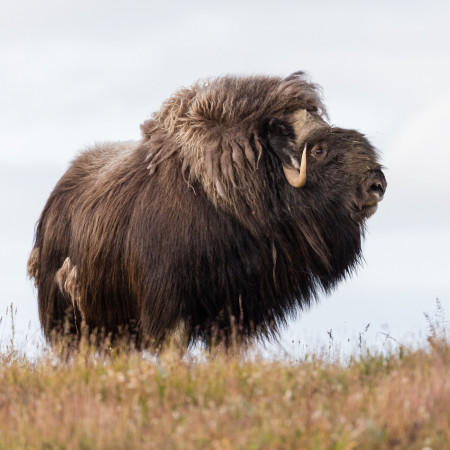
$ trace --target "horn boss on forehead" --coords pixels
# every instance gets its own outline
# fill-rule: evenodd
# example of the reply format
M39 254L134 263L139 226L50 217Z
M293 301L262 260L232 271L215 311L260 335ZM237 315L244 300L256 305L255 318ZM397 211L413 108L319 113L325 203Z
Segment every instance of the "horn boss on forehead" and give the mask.
M172 339L182 350L199 338L207 345L220 341L228 346L234 338L244 343L250 337L271 336L296 310L305 308L322 291L328 292L355 267L361 256L361 242L365 221L373 213L384 194L386 182L373 147L359 132L330 127L323 118L326 113L316 86L300 71L286 78L262 76L237 77L229 76L203 81L177 91L142 127L142 139L138 142L107 143L94 146L76 158L51 193L39 220L28 269L37 286L40 319L46 337L64 333L77 339L84 330L120 339L126 336L138 347L160 348Z

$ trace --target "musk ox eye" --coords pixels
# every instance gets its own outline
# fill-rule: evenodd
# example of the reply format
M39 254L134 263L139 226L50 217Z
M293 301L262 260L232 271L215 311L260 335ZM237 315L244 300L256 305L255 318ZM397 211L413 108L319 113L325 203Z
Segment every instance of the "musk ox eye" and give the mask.
M316 145L318 146L313 147L312 152L311 151L312 156L322 159L326 156L327 152L324 146L320 145Z

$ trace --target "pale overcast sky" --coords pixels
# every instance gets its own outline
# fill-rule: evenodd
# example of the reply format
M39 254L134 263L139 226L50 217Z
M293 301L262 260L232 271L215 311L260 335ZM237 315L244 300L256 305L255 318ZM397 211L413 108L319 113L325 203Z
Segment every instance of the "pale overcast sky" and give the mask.
M35 292L25 276L26 260L32 245L33 229L48 194L73 157L86 146L97 141L139 139L139 126L175 90L200 78L230 73L285 75L303 69L322 87L332 123L364 132L381 151L389 185L385 200L368 224L364 267L337 291L291 324L283 335L286 347L291 340L326 342L328 329L343 340L364 329L369 321L370 342L382 342L384 331L402 340L408 332L417 335L427 327L422 311L433 312L437 296L450 316L450 183L448 173L450 165L450 1L380 1L371 3L356 1L231 1L227 2L85 1L0 1L0 317L11 301L17 306L17 337L24 338L29 322L35 337L39 335ZM4 321L0 326L0 340L9 334Z

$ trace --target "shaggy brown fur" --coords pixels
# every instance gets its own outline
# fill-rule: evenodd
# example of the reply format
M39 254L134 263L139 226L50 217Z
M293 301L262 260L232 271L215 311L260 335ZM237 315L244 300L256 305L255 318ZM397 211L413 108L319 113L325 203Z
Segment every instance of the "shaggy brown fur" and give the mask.
M38 222L35 245L28 266L38 288L40 320L46 336L65 330L78 336L80 322L90 331L97 330L119 336L126 332L135 336L138 346L159 346L171 336L186 344L200 338L210 344L214 337L228 343L237 326L241 337L272 335L290 314L307 306L320 290L328 291L356 267L361 255L361 241L365 219L373 213L387 186L375 151L359 132L329 126L324 120L325 109L314 86L300 72L287 77L225 77L209 80L179 91L164 103L160 111L142 125L143 141L99 145L84 152L76 159L55 187ZM298 168L302 149L308 143L307 184L300 190L290 186L283 173L282 166Z

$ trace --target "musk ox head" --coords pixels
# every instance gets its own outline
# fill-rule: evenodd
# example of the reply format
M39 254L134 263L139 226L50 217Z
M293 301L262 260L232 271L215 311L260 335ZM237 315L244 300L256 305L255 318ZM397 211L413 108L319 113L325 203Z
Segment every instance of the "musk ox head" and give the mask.
M143 143L149 147L148 157L150 174L155 171L159 163L176 153L182 162L181 174L188 183L199 181L211 200L218 206L242 215L244 205L255 203L253 214L264 206L261 196L270 175L278 191L287 187L300 207L317 192L338 208L345 207L359 223L374 213L378 203L383 197L386 184L376 152L360 132L333 127L324 120L326 110L318 95L318 86L306 81L303 72L298 72L284 79L263 77L224 77L197 84L188 89L182 89L167 101L153 119L143 124ZM168 152L158 141L162 128L171 138L172 149ZM306 188L296 192L289 187ZM289 195L284 201L292 201Z
M76 159L51 194L37 227L36 243L29 262L29 272L38 285L41 322L47 335L69 320L71 334L80 333L76 323L81 321L89 329L115 334L124 329L133 330L139 342L159 346L172 335L185 344L200 338L210 344L213 335L228 344L236 326L243 337L273 334L290 314L308 305L320 290L328 291L356 266L361 256L361 243L365 222L375 211L386 190L386 182L375 149L361 133L329 125L317 88L300 71L288 77L222 77L198 83L175 93L152 118L142 125L142 141L134 144L105 144L88 150Z

